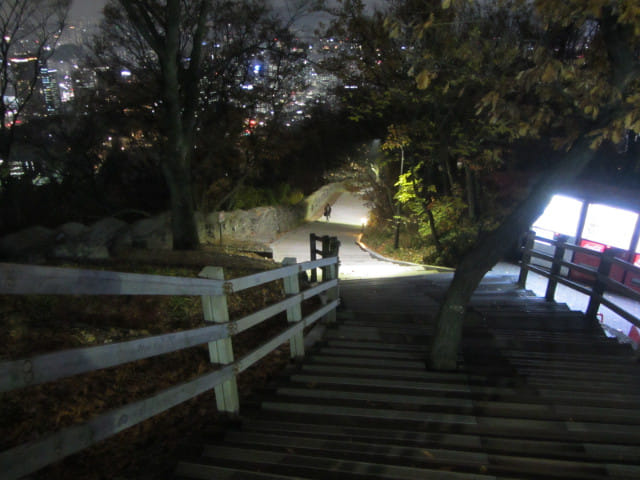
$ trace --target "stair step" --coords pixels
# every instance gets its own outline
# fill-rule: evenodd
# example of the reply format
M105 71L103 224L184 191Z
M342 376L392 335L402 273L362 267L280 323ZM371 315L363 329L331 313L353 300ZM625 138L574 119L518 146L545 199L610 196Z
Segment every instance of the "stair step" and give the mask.
M391 409L348 407L336 405L320 405L304 403L282 402L276 402L266 401L262 403L263 410L312 415L321 415L370 419L374 419L384 421L401 421L434 423L464 425L477 425L476 418L472 415L466 415L413 411L407 411Z
M305 480L303 477L264 473L235 468L229 468L191 462L180 462L177 466L175 474L180 477L185 478L208 480Z
M414 358L405 356L407 355L412 355L415 353L422 354L423 358L425 354L425 346L412 344L400 344L382 343L358 341L340 340L329 340L327 343L328 347L324 348L339 348L344 350L342 351L350 352L365 348L378 355L384 353L378 351L402 351L403 353L400 358Z
M404 480L423 480L427 478L431 480L488 480L496 477L478 474L383 464L381 463L362 462L326 457L267 451L244 448L237 448L222 446L206 446L204 450L204 456L209 458L241 463L246 470L249 464L269 465L274 471L296 469L302 476L306 473L312 475L316 478L362 478ZM318 471L326 472L324 477L315 477Z
M573 406L554 404L498 401L473 400L468 398L416 395L405 395L393 393L384 393L341 390L310 389L290 387L283 387L276 390L278 396L331 401L343 401L361 404L381 403L428 408L434 410L445 408L449 411L455 410L459 413L476 415L515 418L597 422L640 425L640 413L635 409L619 409L603 407Z
M225 444L241 448L258 448L262 450L277 451L306 455L321 456L361 462L365 461L370 462L385 458L387 463L428 467L451 467L455 469L468 468L515 475L528 474L535 471L536 476L544 476L599 479L607 475L608 465L595 462L541 458L533 456L514 456L510 455L426 447L412 447L381 443L374 443L305 437L292 437L275 433L237 432L229 432L225 437Z
M406 369L425 370L425 361L411 361L391 359L386 359L355 357L324 355L313 355L310 359L313 363L337 365L368 366L371 368L378 368L389 369L394 368L399 369L401 368Z
M422 360L426 357L424 349L406 352L393 350L385 351L370 349L365 346L359 349L353 348L322 347L319 351L322 355L335 356L364 357L378 359L383 358L405 360Z
M580 461L591 459L598 462L621 463L640 463L640 445L609 445L601 443L573 442L563 439L555 441L545 439L539 440L443 432L432 432L347 426L342 424L330 425L323 423L314 424L293 422L289 419L281 422L255 419L245 419L244 428L259 432L285 434L289 437L310 437L336 441L378 443L387 443L428 448L439 448L475 451L484 450L493 454L524 456L533 456Z
M432 448L426 449L401 445L373 444L363 442L341 441L300 437L293 438L275 434L266 434L246 432L229 432L225 437L225 444L239 444L249 446L254 446L258 445L262 448L281 447L296 450L311 450L316 452L301 452L306 454L319 455L328 454L342 456L370 457L401 460L405 465L414 462L444 465L450 464L477 467L486 466L489 462L488 454L463 451Z

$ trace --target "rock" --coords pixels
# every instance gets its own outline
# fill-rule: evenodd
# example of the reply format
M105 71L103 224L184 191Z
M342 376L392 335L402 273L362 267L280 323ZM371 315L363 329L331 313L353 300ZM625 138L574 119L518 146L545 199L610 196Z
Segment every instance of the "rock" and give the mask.
M107 217L96 222L90 226L88 231L80 238L85 242L94 245L102 245L111 246L114 242L116 238L124 233L129 229L129 225L125 222L112 217Z
M0 239L0 258L5 259L35 261L44 258L45 254L51 247L54 243L56 234L53 230L39 226L35 226L6 236Z
M100 260L106 259L110 257L110 250L131 245L131 238L128 224L120 220L111 217L107 217L95 223L89 227L81 234L65 242L54 247L50 255L56 258L70 258Z
M77 222L70 222L62 225L56 231L56 242L63 242L68 241L74 239L87 232L89 228L85 225Z
M83 259L102 260L110 258L109 249L104 245L92 245L79 242L68 242L55 246L50 253L53 258L64 259Z
M162 214L140 220L132 224L130 228L131 242L133 246L137 248L156 249L172 249L172 239L169 213Z

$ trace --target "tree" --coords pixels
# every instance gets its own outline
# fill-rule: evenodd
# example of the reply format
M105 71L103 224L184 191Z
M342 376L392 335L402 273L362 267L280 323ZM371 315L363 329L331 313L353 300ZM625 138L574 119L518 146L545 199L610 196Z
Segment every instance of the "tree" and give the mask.
M520 136L534 138L543 143L547 137L555 150L549 166L544 166L529 191L496 229L480 236L474 248L461 262L438 313L436 331L429 357L431 367L438 370L455 370L466 306L473 292L485 274L507 251L515 238L522 234L540 214L557 188L576 178L596 156L596 152L608 142L618 143L632 132L640 133L640 66L637 56L640 39L640 7L634 1L569 1L560 3L541 0L533 3L531 14L538 20L537 38L526 50L532 53L517 75L505 75L478 105L489 121L510 128L517 128ZM528 8L527 4L518 4L518 8Z
M113 65L126 63L138 80L142 80L158 98L148 107L159 112L159 123L164 152L161 158L161 166L170 194L174 250L196 248L199 244L194 213L192 165L203 120L220 117L230 110L246 109L247 103L243 103L237 95L247 77L250 60L265 52L274 51L279 35L287 30L263 3L252 0L231 1L227 0L133 0L112 0L105 9L106 18L105 39L112 45L101 52L110 51ZM315 2L308 0L297 0L292 3L297 16ZM161 87L156 92L154 83ZM274 89L264 88L265 93Z
M395 83L398 75L412 79L413 85L393 98L411 121L406 122L414 150L415 165L401 181L400 199L411 203L413 212L435 212L433 205L448 197L466 202L469 219L475 219L472 248L460 261L452 283L438 313L436 333L428 358L432 369L455 369L466 305L483 276L530 226L559 186L576 178L599 153L625 142L631 132L640 132L639 61L640 7L632 0L569 0L565 2L513 0L494 2L470 2L466 0L398 0L391 2L390 15L379 30L388 32L389 42L372 35L379 45L365 56L366 48L357 51L361 59L353 70L368 84L364 94L375 92L377 101L359 107L358 113L382 118L395 111L377 87L383 81ZM349 2L342 24L360 33L370 31L369 23L354 13L357 2ZM491 191L498 169L509 173L518 187L505 192ZM482 194L485 202L500 197L494 212L479 208ZM523 162L525 149L540 152L533 162ZM385 119L387 124L400 123L396 115Z
M492 72L482 72L480 66L485 58L495 55L495 42L483 41L490 27L503 32L502 19L493 19L483 32L480 24L470 17L483 9L467 7L463 13L474 21L458 21L452 12L441 9L438 2L406 0L389 2L388 14L375 13L372 17L365 16L360 2L346 2L331 33L350 37L355 45L339 58L343 69L335 68L346 83L359 86L357 90L350 90L345 101L355 120L362 122L374 118L387 130L393 124L401 127L407 140L400 152L409 154L412 161L398 185L400 190L395 200L403 205L409 223L416 225L424 242L435 246L435 253L426 261L454 265L457 258L468 248L475 233L491 221L490 197L477 187L479 180L500 165L510 132L475 117L476 105L490 89ZM403 162L401 158L390 159L395 184ZM386 135L385 147L396 144L393 135ZM510 46L506 38L499 44L503 48Z
M0 6L0 188L8 182L11 169L11 149L14 141L15 127L28 119L24 117L26 110L38 89L41 69L54 52L65 24L70 5L70 0L3 0Z

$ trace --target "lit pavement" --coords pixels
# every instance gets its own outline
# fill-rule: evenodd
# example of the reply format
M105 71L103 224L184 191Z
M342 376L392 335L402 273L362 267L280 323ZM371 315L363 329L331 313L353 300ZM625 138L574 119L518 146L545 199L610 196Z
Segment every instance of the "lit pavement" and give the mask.
M363 219L368 216L368 208L363 204L363 200L357 195L345 192L333 203L331 216L329 222L325 221L324 217L316 221L307 223L297 229L287 233L271 244L274 260L280 262L286 257L294 257L298 262L310 260L310 252L309 237L312 232L319 236L337 236L341 244L339 253L340 263L340 278L345 279L352 278L385 277L429 273L422 266L405 266L386 261L376 259L357 245L356 241L361 231Z
M434 272L419 266L405 266L374 258L370 253L360 248L356 242L361 230L363 220L369 213L361 198L349 192L343 194L333 203L330 221L326 222L323 217L316 221L307 223L295 230L287 233L271 244L274 260L281 261L286 257L294 257L298 262L310 260L309 237L311 233L321 236L337 236L341 243L340 250L340 279L371 278L379 278L421 274ZM573 310L585 311L588 304L588 297L567 287L558 284L555 299L559 303L565 303ZM631 324L607 308L602 306L600 310L602 322L628 336ZM538 296L545 296L547 279L530 271L526 287ZM640 305L636 302L612 295L605 295L612 298L622 307L640 317ZM514 275L516 280L519 273L519 266L501 262L489 273Z

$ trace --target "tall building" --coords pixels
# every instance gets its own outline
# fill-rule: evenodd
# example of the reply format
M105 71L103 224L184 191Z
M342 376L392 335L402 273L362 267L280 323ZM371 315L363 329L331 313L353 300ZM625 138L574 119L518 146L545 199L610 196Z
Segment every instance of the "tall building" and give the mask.
M57 79L57 70L48 68L44 66L40 68L40 77L42 93L45 107L47 113L54 113L60 110L61 101L60 90Z

